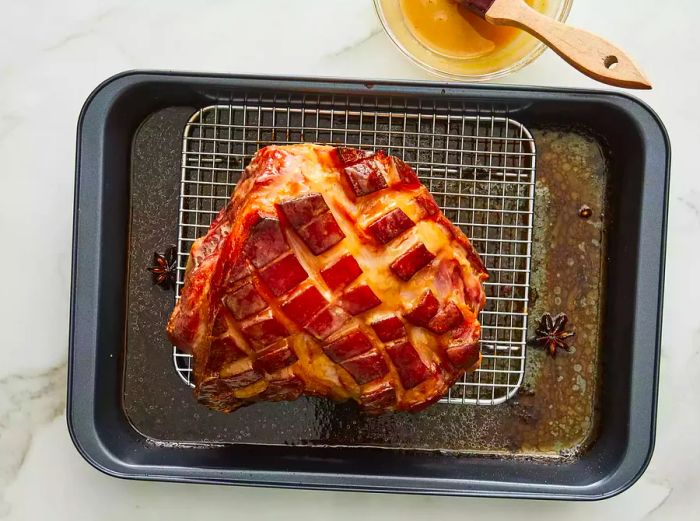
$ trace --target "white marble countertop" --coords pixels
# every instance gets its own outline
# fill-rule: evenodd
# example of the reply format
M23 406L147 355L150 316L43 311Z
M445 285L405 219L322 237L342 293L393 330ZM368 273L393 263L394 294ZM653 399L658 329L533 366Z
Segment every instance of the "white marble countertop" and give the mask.
M0 24L0 231L5 247L0 270L5 275L0 293L0 327L3 332L0 369L0 517L12 520L59 519L82 520L223 518L290 519L456 519L468 516L475 519L700 519L700 495L697 490L700 463L700 410L697 387L700 377L700 319L689 296L700 293L700 281L693 274L700 255L700 178L695 154L700 143L700 106L695 99L700 81L698 70L700 4L692 0L675 0L666 13L659 9L659 1L612 2L605 0L576 0L570 21L610 37L635 56L656 84L654 91L640 94L663 117L671 136L674 152L669 229L661 387L656 450L650 468L634 487L614 499L596 503L576 503L406 496L181 485L118 480L99 473L81 459L68 437L65 416L65 387L68 326L75 131L80 106L94 87L108 76L127 69L147 68L236 73L241 72L399 79L431 79L398 52L381 29L370 0L227 0L209 1L30 0L3 3ZM598 87L549 53L505 83Z

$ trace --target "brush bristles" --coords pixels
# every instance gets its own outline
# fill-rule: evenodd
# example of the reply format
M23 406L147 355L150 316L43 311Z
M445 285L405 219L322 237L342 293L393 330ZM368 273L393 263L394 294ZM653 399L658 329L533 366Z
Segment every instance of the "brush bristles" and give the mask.
M485 16L487 12L493 4L495 0L458 0L459 3L481 17Z

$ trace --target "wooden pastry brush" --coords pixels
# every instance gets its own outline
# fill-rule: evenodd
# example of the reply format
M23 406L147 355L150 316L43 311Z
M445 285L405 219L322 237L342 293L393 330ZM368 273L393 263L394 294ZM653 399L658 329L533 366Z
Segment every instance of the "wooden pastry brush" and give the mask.
M526 31L546 44L570 64L583 73L596 80L614 86L637 89L651 89L651 84L636 64L625 52L606 40L586 31L565 25L536 11L521 0L458 0L459 3L494 25L512 26Z

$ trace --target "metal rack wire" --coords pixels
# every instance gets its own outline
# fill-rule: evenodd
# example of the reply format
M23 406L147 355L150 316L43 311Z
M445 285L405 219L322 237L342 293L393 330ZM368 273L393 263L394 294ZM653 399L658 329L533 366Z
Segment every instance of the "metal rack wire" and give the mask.
M533 138L524 126L504 114L476 112L461 104L362 97L254 95L231 99L229 104L210 106L194 112L184 131L180 199L177 284L176 299L180 294L189 252L194 240L205 233L211 221L225 204L250 157L262 146L306 141L385 150L411 164L433 195L445 214L468 235L490 272L490 280L486 283L487 305L481 315L483 360L481 368L455 385L443 403L492 405L504 402L515 394L522 382L525 363L535 175L535 148ZM183 381L191 385L191 357L174 349L173 355L175 367Z

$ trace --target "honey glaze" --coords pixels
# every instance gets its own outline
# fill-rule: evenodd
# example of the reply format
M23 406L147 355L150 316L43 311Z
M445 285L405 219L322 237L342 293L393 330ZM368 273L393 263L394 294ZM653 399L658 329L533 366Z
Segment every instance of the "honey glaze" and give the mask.
M474 59L483 57L507 47L519 35L519 29L493 25L471 12L454 0L400 0L400 7L406 24L413 35L420 43L437 54L456 59ZM536 0L525 0L532 7Z

